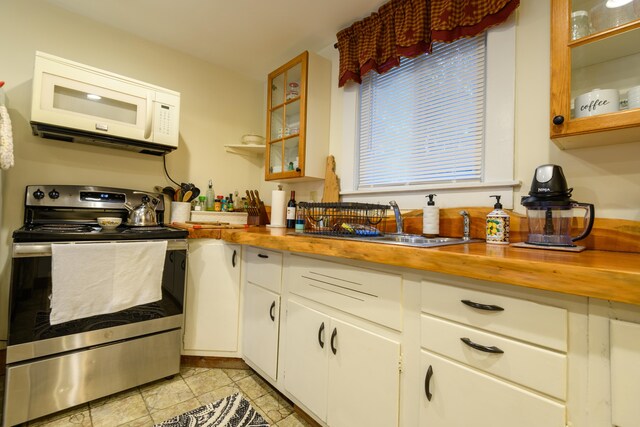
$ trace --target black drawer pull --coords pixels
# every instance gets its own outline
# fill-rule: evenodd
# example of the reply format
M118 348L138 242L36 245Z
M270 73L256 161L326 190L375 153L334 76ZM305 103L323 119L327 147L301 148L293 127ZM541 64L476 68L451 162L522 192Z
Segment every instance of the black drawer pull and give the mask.
M323 334L325 327L325 326L324 322L322 322L318 332L318 341L321 348L324 348Z
M265 254L260 253L259 255L258 253L258 257L266 259L270 257L269 256Z
M468 338L464 337L466 338L460 338L462 342L463 342L470 347L483 352L496 354L500 354L504 353L504 351L497 347L493 346L486 346L475 343Z
M424 385L426 397L427 397L428 401L431 401L432 397L432 393L430 391L430 381L433 375L433 370L431 364L428 368L425 378L425 383Z
M275 322L275 316L274 312L276 304L276 303L277 302L273 301L270 307L269 315L270 315L271 320Z
M335 356L337 352L337 348L335 346L335 345L334 341L337 335L337 330L335 327L332 333L330 343L332 352Z
M496 305L491 305L478 303L468 300L461 300L462 303L473 308L474 308L487 311L504 311L504 308L501 307Z
M232 267L235 267L236 265L237 250L235 250L233 251L232 260Z

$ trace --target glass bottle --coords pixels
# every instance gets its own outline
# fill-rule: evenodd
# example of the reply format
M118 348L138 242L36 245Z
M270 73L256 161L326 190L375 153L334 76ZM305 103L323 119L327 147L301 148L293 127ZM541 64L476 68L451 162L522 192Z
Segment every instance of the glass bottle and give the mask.
M304 218L304 210L301 205L303 204L301 203L302 204L297 207L296 213L295 232L304 232L305 221Z
M235 207L232 193L230 193L228 198L227 201L227 211L229 212L233 212Z
M243 211L244 209L243 202L239 196L238 190L235 190L234 195L235 196L234 201L234 210L237 211Z
M286 224L287 228L295 228L296 211L295 191L291 191L291 196L289 201L287 205L286 216Z
M205 210L209 211L213 211L214 209L215 195L212 185L212 180L210 179L208 183L208 188L206 193L205 202Z

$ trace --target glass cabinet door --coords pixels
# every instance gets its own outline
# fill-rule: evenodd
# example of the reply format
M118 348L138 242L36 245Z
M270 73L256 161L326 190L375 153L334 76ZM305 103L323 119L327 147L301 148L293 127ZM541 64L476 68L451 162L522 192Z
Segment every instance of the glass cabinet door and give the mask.
M306 89L305 73L306 69L306 52L269 75L269 83L270 87L268 105L268 142L266 179L286 178L304 176L303 165L301 159L304 154L304 139L303 134L305 117L304 112L305 105L304 96Z
M640 67L640 0L552 0L551 101L551 136L561 148L575 148L583 146L630 142L634 137L631 129L640 126L640 75L637 71ZM605 138L602 132L609 132Z

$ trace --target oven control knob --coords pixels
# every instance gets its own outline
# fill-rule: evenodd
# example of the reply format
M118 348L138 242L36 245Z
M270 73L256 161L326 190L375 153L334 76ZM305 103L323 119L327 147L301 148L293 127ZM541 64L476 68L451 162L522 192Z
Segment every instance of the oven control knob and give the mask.
M38 200L43 199L45 196L44 192L39 189L38 189L33 193L33 197Z
M51 199L55 199L59 198L60 195L59 192L54 189L48 193L48 194Z

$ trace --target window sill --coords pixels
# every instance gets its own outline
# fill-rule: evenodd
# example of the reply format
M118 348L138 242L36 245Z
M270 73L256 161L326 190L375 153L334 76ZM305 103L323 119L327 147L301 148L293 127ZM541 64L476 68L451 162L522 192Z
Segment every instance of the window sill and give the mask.
M355 190L340 191L340 195L365 195L391 193L406 193L406 194L418 192L422 193L426 191L448 190L453 189L457 190L462 189L486 189L510 187L519 187L522 183L519 181L500 181L502 182L466 183L449 183L422 185L423 186L412 185L392 187L385 187Z
M344 190L340 192L341 200L347 202L383 203L387 200L395 200L403 210L410 209L418 209L423 207L425 203L425 195L430 194L437 194L436 205L443 207L472 206L492 206L496 201L489 196L501 195L501 202L506 209L513 209L513 188L521 186L521 182L512 180L480 183L447 183L416 186L376 188L359 190Z

